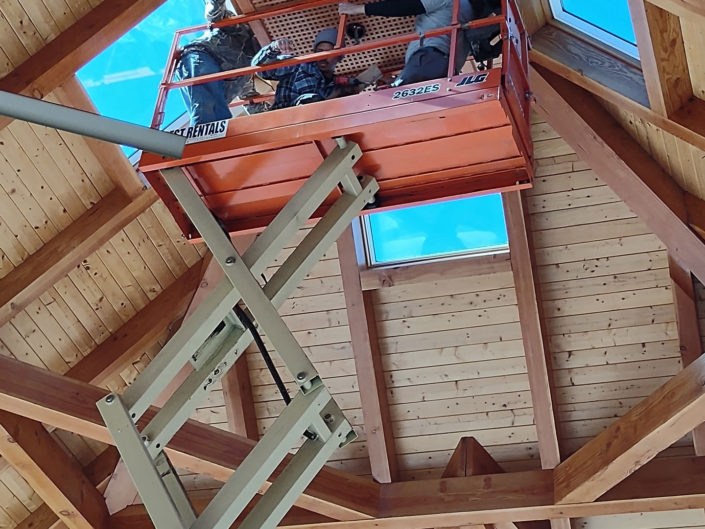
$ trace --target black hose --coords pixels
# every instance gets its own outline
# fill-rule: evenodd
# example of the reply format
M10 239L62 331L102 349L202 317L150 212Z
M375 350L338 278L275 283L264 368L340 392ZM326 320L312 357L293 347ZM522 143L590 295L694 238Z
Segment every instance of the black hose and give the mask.
M291 398L274 364L258 331L251 320L247 315L239 306L235 306L234 311L237 316L244 326L251 332L254 341L260 352L269 371L272 376L277 387L284 401L287 405L291 402Z
M260 335L252 321L244 311L239 306L235 306L234 311L236 315L247 329L251 332L254 341L257 346L274 381L284 401L287 405L291 402L291 398L272 360ZM313 440L317 440L317 434L307 430L303 434L306 438Z

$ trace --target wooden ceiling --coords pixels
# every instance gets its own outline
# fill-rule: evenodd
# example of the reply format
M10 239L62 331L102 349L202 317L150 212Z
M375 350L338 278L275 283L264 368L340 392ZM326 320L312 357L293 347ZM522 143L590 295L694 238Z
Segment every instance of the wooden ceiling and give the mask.
M705 323L705 66L705 10L696 0L630 0L642 64L608 51L555 22L542 0L519 1L526 25L533 35L532 85L536 102L532 126L536 157L536 185L529 193L504 195L510 242L509 253L381 269L361 269L353 230L340 239L280 310L361 437L337 453L284 523L296 527L529 527L523 520L554 527L602 527L649 528L704 527L705 433L696 426L705 419L702 352ZM116 146L0 117L0 411L0 528L151 528L127 478L93 404L107 389L121 391L130 383L219 276L203 246L185 243L169 214ZM165 0L0 0L0 89L85 109L93 107L73 73ZM252 351L226 376L175 442L175 460L197 505L208 499L284 407L260 357ZM295 21L253 28L261 37L291 30ZM278 2L241 2L242 12ZM295 34L302 42L312 40L313 29ZM318 14L322 25L333 19L330 11Z

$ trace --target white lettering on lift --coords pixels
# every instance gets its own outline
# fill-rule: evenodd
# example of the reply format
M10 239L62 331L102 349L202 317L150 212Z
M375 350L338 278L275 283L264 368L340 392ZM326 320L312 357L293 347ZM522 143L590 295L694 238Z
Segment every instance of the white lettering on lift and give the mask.
M227 132L229 120L222 120L218 121L185 127L170 132L187 138L186 144L195 143L225 137Z

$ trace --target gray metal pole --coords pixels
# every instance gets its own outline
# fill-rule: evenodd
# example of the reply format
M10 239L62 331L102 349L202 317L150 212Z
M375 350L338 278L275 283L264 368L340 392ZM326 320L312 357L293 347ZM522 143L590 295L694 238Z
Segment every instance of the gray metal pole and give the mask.
M145 127L40 100L11 93L0 91L0 114L10 117L39 124L110 142L129 146L174 158L181 158L186 139L181 136Z

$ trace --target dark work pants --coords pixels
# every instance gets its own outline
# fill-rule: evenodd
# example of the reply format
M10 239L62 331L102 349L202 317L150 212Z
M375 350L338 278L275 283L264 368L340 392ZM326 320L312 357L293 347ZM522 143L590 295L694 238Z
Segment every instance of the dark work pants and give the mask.
M435 48L431 47L421 47L409 57L409 59L399 76L400 82L394 83L397 85L404 85L429 80L443 78L447 76L449 60L448 56Z

